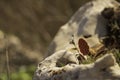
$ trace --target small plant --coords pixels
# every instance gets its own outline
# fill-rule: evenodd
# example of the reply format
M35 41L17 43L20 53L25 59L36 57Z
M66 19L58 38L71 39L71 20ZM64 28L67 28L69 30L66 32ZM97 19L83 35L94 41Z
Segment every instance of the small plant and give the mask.
M111 7L107 8L106 8L101 12L103 13L101 13L103 17L107 20L106 31L107 29L107 34L105 37L104 35L103 42L105 46L108 50L107 52L111 53L109 52L113 53L116 59L116 60L120 66L120 7L119 7L115 9Z
M113 49L109 51L109 52L113 53L114 57L115 55L116 61L119 65L120 67L120 50L117 49Z
M90 48L86 41L82 38L81 37L78 41L78 48L76 45L74 41L74 35L72 35L72 41L71 39L70 44L73 44L75 48L74 49L78 51L79 55L77 55L77 57L80 63L86 64L89 63L93 62L98 58L104 55L104 54L112 52L114 55L119 65L120 63L120 7L119 7L115 9L111 7L107 8L105 8L101 13L102 16L107 20L106 29L107 33L106 35L102 37L102 41L101 44L99 44L94 47Z
M107 48L112 49L113 48L120 49L120 7L119 7L116 9L109 7L110 8L106 8L101 12L103 13L101 13L103 17L107 20L106 31L107 29L107 35L104 36L103 41L104 44Z

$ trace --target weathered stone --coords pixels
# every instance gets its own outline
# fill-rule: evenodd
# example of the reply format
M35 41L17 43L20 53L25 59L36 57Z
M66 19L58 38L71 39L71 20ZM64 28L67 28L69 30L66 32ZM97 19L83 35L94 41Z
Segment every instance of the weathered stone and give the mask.
M47 56L59 50L66 48L66 46L68 46L70 40L72 35L74 34L75 36L75 41L77 45L77 43L79 38L82 37L84 38L84 36L89 36L90 34L90 37L89 38L85 38L85 39L88 43L90 47L96 46L95 45L100 43L99 39L106 34L106 30L105 28L106 24L106 20L101 16L101 11L105 10L104 9L104 8L109 7L117 7L119 6L119 2L118 4L115 0L95 0L97 1L93 1L86 4L77 11L70 20L70 21L61 27L57 34L56 35L48 49L47 54Z
M56 36L52 42L49 48L48 55L52 54L52 55L48 57L40 63L39 64L34 75L34 76L33 80L120 80L120 72L119 74L120 68L116 62L115 58L114 57L111 53L109 54L107 54L98 59L94 62L90 64L79 64L78 58L76 57L78 53L78 52L73 51L69 50L74 47L73 46L69 44L69 43L74 33L75 39L74 38L76 45L78 45L77 42L80 37L85 39L90 47L94 47L95 45L100 44L100 43L99 39L106 34L105 25L106 27L106 21L101 15L101 11L102 11L107 7L114 7L114 8L119 6L119 2L118 4L115 0L95 0L97 1L92 1L88 3L79 9L76 13L70 20L70 21L63 26L61 27Z
M89 64L83 64L85 65L81 64L75 64L78 62L76 58L75 59L75 55L71 53L64 50L60 50L62 51L59 51L55 53L49 57L44 60L39 64L34 76L33 80L119 80L120 78L120 72L119 74L120 68L116 62L114 56L111 54L107 54L97 60L93 63ZM61 62L62 66L58 67L57 62L59 62L60 59L65 59L62 61ZM71 59L65 56L67 56L67 55L72 58L73 59ZM67 60L67 64L65 63L66 61L64 61L66 59Z

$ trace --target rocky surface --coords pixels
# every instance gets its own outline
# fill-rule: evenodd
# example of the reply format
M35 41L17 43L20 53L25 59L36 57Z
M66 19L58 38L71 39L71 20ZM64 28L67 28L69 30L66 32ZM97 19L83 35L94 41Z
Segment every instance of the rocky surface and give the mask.
M106 30L105 28L106 24L106 20L102 17L101 12L107 7L111 7L115 8L119 6L120 4L118 3L114 0L94 0L96 1L92 1L86 4L78 10L75 14L70 20L70 21L61 27L53 41L48 49L47 56L51 54L53 54L52 55L48 57L41 62L39 63L34 75L33 80L119 80L120 78L120 72L119 74L120 68L111 52L105 55L100 58L89 64L79 64L79 60L77 56L75 55L80 54L78 51L72 51L69 49L73 49L73 45L72 47L69 43L72 37L73 34L74 36L75 43L78 47L78 39L81 38L82 38L87 41L88 44L90 48L91 48L99 44L100 44L100 40L105 34L106 36Z
M105 7L118 7L119 5L120 4L113 0L103 0L105 1L95 0L97 1L93 1L86 4L78 10L75 14L66 24L62 26L56 35L48 49L47 53L49 53L46 55L49 55L59 50L64 49L67 45L68 47L68 44L70 40L72 35L74 34L76 42L75 40L76 43L80 37L84 38L88 43L90 47L96 46L95 45L100 43L99 40L102 36L106 35L106 31L105 27L106 25L106 21L101 15L101 11L104 10ZM90 36L89 38L85 38L86 37L84 36Z
M85 65L81 64L77 64L78 62L79 61L75 58L75 54L64 50L60 50L62 51L59 51L55 53L41 62L42 63L39 63L33 79L34 80L119 80L120 78L120 72L119 74L120 68L116 62L115 59L112 54L107 54L105 55L101 58L100 58L93 63L89 64L83 64ZM65 61L61 61L62 66L60 66L56 63L60 63L60 60L64 60ZM67 63L64 62L67 61Z

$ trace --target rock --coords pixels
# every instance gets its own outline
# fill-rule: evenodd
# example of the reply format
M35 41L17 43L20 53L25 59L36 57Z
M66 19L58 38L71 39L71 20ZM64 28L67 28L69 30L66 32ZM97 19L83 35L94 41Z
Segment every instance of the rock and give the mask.
M93 63L84 65L82 64L75 64L77 63L77 59L75 59L75 55L74 55L71 53L64 50L60 50L62 51L59 51L55 53L49 57L44 60L40 63L39 64L35 73L33 80L119 80L120 78L120 72L119 74L120 68L116 62L114 56L111 54L107 54L97 60ZM57 62L59 62L60 59L64 59L64 60L66 59L68 61L66 65L65 61L62 61L61 64L64 64L62 66L58 67ZM70 55L68 56L73 58L71 59L67 57L64 56L68 55ZM70 61L72 60L73 62Z
M48 48L47 55L45 56L47 56L59 50L63 49L67 46L68 46L70 40L72 35L74 34L75 38L76 46L77 44L77 42L80 37L84 38L88 43L90 47L96 46L95 45L100 43L99 39L103 36L106 35L106 31L105 28L106 24L106 20L101 16L101 11L105 9L103 8L110 7L118 7L119 5L119 3L114 0L94 0L96 1L92 1L86 4L77 11L70 20L70 21L61 27L57 34L56 35L52 42ZM87 38L85 38L86 37L84 36L90 36Z
M46 58L41 62L39 63L34 75L33 80L120 80L120 72L119 74L120 68L116 62L115 58L114 57L111 53L105 55L98 59L94 62L89 64L79 64L79 61L77 55L80 52L76 51L71 51L72 48L73 50L73 46L69 44L70 41L72 37L73 34L74 36L75 43L78 47L78 44L77 43L79 38L84 38L87 42L89 46L89 47L93 47L96 45L100 44L100 38L106 35L106 30L105 28L106 24L106 20L102 17L101 12L102 11L107 7L113 7L115 8L119 6L119 2L118 4L115 0L94 0L96 1L92 1L86 4L78 10L75 14L70 20L70 21L63 26L61 27L56 36L53 40L51 44L48 49L47 56L51 54L53 54L52 55Z

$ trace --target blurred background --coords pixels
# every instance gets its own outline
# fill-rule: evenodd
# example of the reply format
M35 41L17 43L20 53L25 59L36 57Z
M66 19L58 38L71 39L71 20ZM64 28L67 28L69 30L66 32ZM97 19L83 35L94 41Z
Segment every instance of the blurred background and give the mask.
M8 76L11 80L31 80L35 70L35 68L39 62L43 59L48 46L54 37L59 28L67 22L71 17L78 9L79 7L83 5L90 0L0 0L0 80L7 80ZM9 62L9 68L7 71L7 62ZM6 74L9 73L9 75Z

